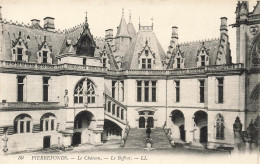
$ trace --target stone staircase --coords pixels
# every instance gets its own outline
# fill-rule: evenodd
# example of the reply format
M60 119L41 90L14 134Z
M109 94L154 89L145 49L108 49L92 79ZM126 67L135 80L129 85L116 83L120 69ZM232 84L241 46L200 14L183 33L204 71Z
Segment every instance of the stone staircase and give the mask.
M146 140L145 142L146 136L145 129L143 129L131 128L129 131L127 139L124 147L127 148L138 148L142 149L146 147Z
M166 134L163 129L164 128L154 128L156 129L152 129L151 137L153 145L152 143L152 147L156 149L167 148L172 148L171 144L169 140L166 135Z

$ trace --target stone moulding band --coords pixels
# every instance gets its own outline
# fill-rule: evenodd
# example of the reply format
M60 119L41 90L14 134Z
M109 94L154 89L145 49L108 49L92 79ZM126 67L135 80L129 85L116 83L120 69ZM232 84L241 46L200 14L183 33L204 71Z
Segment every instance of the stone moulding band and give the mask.
M109 70L106 68L94 66L90 66L71 64L59 64L53 65L49 64L27 63L22 62L6 61L0 61L0 72L2 68L3 69L10 69L14 70L16 69L20 71L22 70L31 71L49 71L54 73L58 73L61 71L86 72L90 72L101 73L109 75L121 75L119 76L126 75L124 76L131 75L147 75L166 76L175 75L196 74L204 74L212 72L228 72L232 70L233 71L240 71L244 69L244 65L242 63L225 65L218 65L210 66L195 68L177 69L173 70L118 70Z

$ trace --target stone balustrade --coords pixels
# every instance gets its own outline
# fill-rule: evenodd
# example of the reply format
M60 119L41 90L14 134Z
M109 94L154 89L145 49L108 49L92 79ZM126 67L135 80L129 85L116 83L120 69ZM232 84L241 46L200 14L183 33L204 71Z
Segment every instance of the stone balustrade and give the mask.
M115 119L120 122L124 124L127 124L127 110L126 106L125 106L119 102L115 100L115 99L104 93L105 103L105 113L112 117L114 119Z
M238 71L244 69L243 63L224 65L218 65L210 66L195 68L175 69L167 70L141 70L143 69L137 70L108 70L108 68L105 68L97 66L89 66L73 64L50 64L28 63L22 62L8 61L0 61L0 70L1 68L5 68L10 69L11 67L13 71L15 69L24 70L30 70L34 71L37 70L57 72L64 70L73 71L82 71L91 72L104 73L108 75L114 76L118 75L123 76L121 75L129 76L133 75L133 76L137 75L142 76L147 75L147 76L151 75L160 76L183 75L202 74L204 74L212 72L221 72L225 71L227 72L231 70L234 71Z

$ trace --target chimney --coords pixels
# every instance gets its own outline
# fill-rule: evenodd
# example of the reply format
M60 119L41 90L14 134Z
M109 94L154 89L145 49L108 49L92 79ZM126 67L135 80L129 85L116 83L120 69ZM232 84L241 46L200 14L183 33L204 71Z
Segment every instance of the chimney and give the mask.
M32 26L37 25L35 24L40 24L40 20L36 19L32 19L31 22Z
M224 17L219 18L221 19L220 32L220 34L225 33L226 35L228 30L227 25L227 19L228 18Z
M172 45L170 45L174 48L172 49L175 49L178 43L178 27L174 26L172 28L172 32L171 41Z
M108 29L106 30L105 31L105 41L111 45L112 45L113 39L113 29Z
M48 31L54 31L55 29L54 22L54 18L50 17L46 17L45 19L44 17L44 29L46 29Z

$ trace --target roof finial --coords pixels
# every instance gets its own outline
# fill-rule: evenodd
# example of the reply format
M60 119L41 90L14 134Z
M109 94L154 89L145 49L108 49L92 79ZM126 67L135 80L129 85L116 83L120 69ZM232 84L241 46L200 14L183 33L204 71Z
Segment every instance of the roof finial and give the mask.
M124 8L122 8L122 17L124 17Z
M140 15L139 17L139 31L140 29Z
M129 24L131 21L131 10L129 10Z
M151 18L152 24L152 31L153 29L153 19L154 21L153 17Z
M0 20L2 20L1 8L2 8L0 5Z
M85 27L88 27L88 22L87 15L87 11L84 13L86 13L85 20Z
M86 24L87 22L87 11L84 13L86 13L85 20Z

